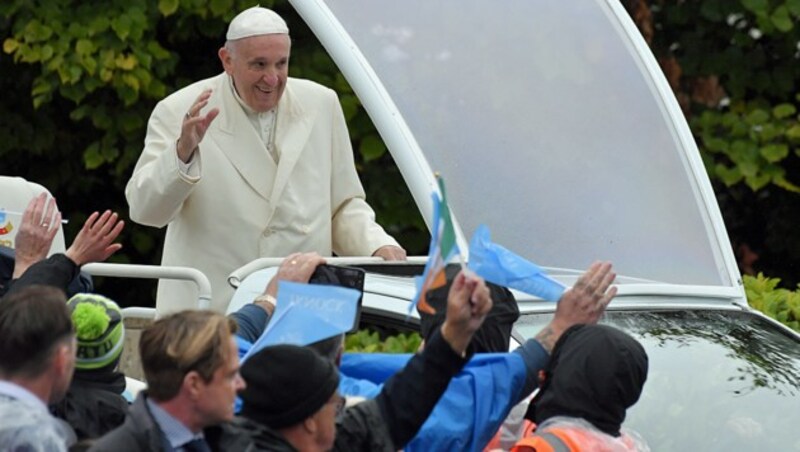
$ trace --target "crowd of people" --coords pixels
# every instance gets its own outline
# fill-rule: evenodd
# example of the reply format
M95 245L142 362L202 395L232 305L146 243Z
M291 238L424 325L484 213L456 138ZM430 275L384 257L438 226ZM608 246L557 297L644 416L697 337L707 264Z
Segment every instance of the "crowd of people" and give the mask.
M627 408L637 401L647 375L647 358L641 346L623 332L596 323L615 294L614 274L609 263L595 263L559 301L554 319L536 336L511 353L497 353L507 350L511 326L518 314L510 291L463 272L452 273L447 286L430 295L440 314L423 317L424 348L403 361L389 379L366 390L340 371L343 339L340 335L303 347L282 344L257 351L240 370L241 342L254 342L270 321L279 281L307 282L324 258L315 253L294 253L285 259L261 296L229 317L213 311L186 310L164 316L143 332L140 342L141 361L148 387L129 405L123 396L124 378L117 370L124 330L118 305L97 294L76 294L68 300L65 294L85 263L104 260L120 247L113 243L124 225L113 213L92 214L66 253L39 258L11 283L0 304L0 443L14 450L165 450L425 450L479 449L487 444L511 410L539 387L527 415L539 428L518 438L515 450L543 450L540 441L560 441L575 450L648 450L639 437L620 428ZM459 420L465 394L494 409L445 430L437 420ZM34 199L28 213L33 224L45 217L41 203ZM242 409L235 414L234 400L239 395ZM465 446L465 434L479 439ZM345 404L354 395L357 402Z
M86 263L104 261L121 247L116 240L125 225L114 212L92 213L66 251L47 256L61 218L54 201L44 194L33 199L23 214L15 248L14 267L0 287L0 449L23 451L165 451L490 450L648 450L645 441L622 427L626 410L638 400L647 376L647 356L640 344L623 332L597 323L616 292L611 263L594 263L558 301L554 317L538 334L508 353L512 325L520 315L511 291L458 268L448 269L447 285L427 294L437 314L421 313L423 345L416 354L383 358L387 377L378 382L358 375L343 357L342 333L305 346L281 344L250 350L272 320L281 281L305 284L328 255L373 255L392 260L405 260L405 250L376 223L358 179L342 111L334 92L312 82L287 77L291 43L286 22L270 9L254 7L234 17L219 55L225 73L179 90L158 104L150 119L145 147L126 190L133 221L168 228L162 263L194 266L210 276L214 297L211 311L184 309L197 299L185 283L160 283L157 300L158 319L141 333L139 352L147 388L129 401L119 364L125 333L121 309L110 299L95 293L80 269ZM224 279L233 269L258 257L287 255L260 297L229 316L223 314L231 293Z

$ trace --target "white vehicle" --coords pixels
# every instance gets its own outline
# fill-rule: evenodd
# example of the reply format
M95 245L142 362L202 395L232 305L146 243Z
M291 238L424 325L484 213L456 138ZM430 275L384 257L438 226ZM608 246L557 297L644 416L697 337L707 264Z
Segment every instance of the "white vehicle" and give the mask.
M611 303L605 321L629 331L643 343L650 357L650 374L640 402L630 411L625 425L640 432L654 450L800 450L796 427L800 417L800 335L749 308L718 206L689 128L656 61L621 5L615 0L534 1L514 0L489 4L475 0L293 0L293 4L342 70L379 130L427 222L431 220L434 169L444 176L462 250L479 223L488 224L494 241L549 269L551 275L569 286L593 260L613 261L620 293ZM403 321L415 289L407 267L385 265L383 275L368 274L362 323L401 329L415 327ZM533 336L553 312L555 304L516 293L522 315L515 327L515 340ZM234 272L233 281L277 261L262 260ZM423 261L415 261L417 273Z

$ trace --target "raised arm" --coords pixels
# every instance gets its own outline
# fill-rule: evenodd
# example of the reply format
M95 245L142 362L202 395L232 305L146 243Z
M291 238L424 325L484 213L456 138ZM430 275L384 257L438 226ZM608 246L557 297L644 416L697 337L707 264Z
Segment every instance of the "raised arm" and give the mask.
M538 385L538 374L544 367L554 346L564 331L576 324L595 324L602 316L606 308L618 291L612 284L617 275L612 270L611 262L595 262L589 268L577 281L573 287L564 293L558 303L554 317L534 338L530 339L515 351L523 357L527 370L525 386L521 394L520 399L528 396Z
M33 264L46 258L52 244L53 240L61 226L61 214L58 210L55 198L48 199L48 194L44 192L31 200L23 213L19 228L15 240L15 259L14 270L12 278L17 279Z
M86 221L69 248L64 254L79 266L92 262L100 262L105 260L122 247L122 245L114 242L124 227L124 221L119 219L117 214L107 210L102 214L94 211Z
M381 431L387 431L395 450L402 449L416 434L425 422L447 387L452 377L462 369L472 354L468 349L471 338L480 326L491 308L492 303L488 289L480 278L459 274L454 281L449 292L446 319L439 332L433 334L422 352L414 356L402 370L388 380L377 397L345 410L335 443L343 445L361 444L361 450L369 450L380 443ZM358 430L369 431L370 435L355 438L348 434Z
M206 112L201 111L208 103L212 91L207 89L201 92L188 107L162 101L155 108L149 120L145 140L145 147L137 163L133 174L126 187L125 193L130 209L130 216L133 221L150 226L163 227L175 217L199 181L201 174L201 164L198 147L212 121L217 117L219 110L214 108Z
M325 259L316 253L295 253L286 257L282 262L276 274L272 277L261 295L255 298L252 304L248 304L230 315L239 327L237 335L251 343L256 341L264 331L274 311L277 296L278 282L282 280L303 283L307 283L318 265L325 263Z
M8 294L12 293L28 285L39 284L57 287L65 291L72 280L77 276L81 266L87 263L103 261L121 248L120 244L113 243L124 227L124 221L118 219L117 214L107 211L100 215L97 211L90 215L67 251L63 254L56 254L44 260L39 261L30 267L10 287Z

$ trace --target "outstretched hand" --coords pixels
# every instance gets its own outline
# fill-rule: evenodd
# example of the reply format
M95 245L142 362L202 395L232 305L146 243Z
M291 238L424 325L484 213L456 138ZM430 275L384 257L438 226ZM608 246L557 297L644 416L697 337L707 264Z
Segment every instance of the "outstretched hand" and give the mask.
M294 253L287 256L281 264L276 274L269 282L264 293L276 297L278 289L278 282L282 280L301 283L308 283L311 277L318 265L326 263L325 258L314 252L309 253Z
M118 219L118 215L107 210L101 215L97 212L92 213L86 221L76 237L65 253L72 261L81 266L87 263L104 261L114 253L123 247L120 243L112 243L120 234L124 226L124 221Z
M181 134L177 143L177 151L179 159L185 163L190 160L197 149L211 123L219 113L219 109L215 108L212 109L206 114L202 116L201 111L207 104L212 93L212 89L207 89L200 94L183 118L181 129Z
M54 238L61 226L61 214L58 210L55 198L48 199L48 194L43 192L29 202L23 214L15 240L15 262L13 275L15 279L22 275L30 266L46 257L51 247Z
M481 278L473 274L466 274L459 272L452 284L449 292L446 317L441 329L442 335L456 353L464 356L473 334L479 329L492 306L492 302L489 290Z
M570 327L577 324L593 324L598 322L611 300L617 293L617 288L611 286L616 276L612 269L612 264L608 262L595 262L589 268L576 282L573 287L564 293L558 303L553 320L535 337L547 350L551 351L561 334Z

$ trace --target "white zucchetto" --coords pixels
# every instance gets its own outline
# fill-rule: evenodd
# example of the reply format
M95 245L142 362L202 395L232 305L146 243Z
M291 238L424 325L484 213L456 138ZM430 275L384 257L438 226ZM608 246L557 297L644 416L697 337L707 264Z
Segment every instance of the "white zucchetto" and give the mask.
M235 40L255 36L273 34L289 34L287 23L276 13L269 9L258 6L255 6L243 11L233 18L229 25L226 37L227 40Z

